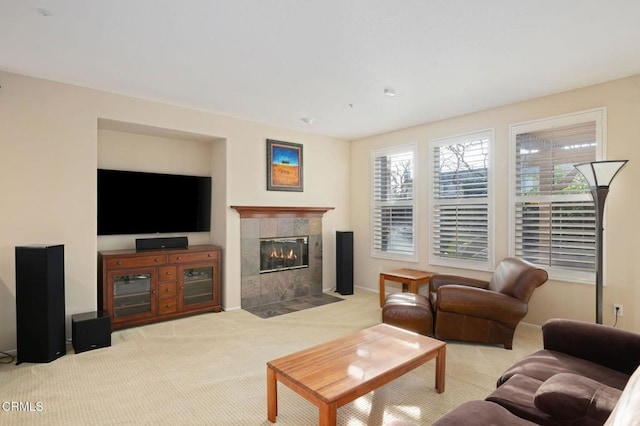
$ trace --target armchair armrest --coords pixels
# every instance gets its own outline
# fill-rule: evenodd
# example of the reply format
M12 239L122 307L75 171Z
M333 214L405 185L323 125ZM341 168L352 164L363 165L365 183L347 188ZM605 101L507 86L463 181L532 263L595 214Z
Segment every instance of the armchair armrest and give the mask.
M556 318L547 321L542 327L544 348L564 353L602 365L617 371L631 375L640 364L640 334L600 324L589 323L582 321Z
M445 285L461 285L487 289L490 282L482 280L453 275L439 274L435 274L430 279L429 286L430 292L437 292L438 288Z
M436 274L431 277L429 283L429 297L431 304L435 307L437 303L437 299L438 289L443 286L452 285L460 285L470 287L482 288L487 289L490 282L456 275Z
M528 309L527 304L515 298L499 293L481 288L456 285L447 285L439 288L437 294L437 301L436 310L463 315L494 320L510 324L518 323L526 314Z

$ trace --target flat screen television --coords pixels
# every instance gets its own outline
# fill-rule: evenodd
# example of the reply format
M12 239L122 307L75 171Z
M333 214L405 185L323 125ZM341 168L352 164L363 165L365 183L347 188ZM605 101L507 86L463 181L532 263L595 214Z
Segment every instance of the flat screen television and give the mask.
M97 174L97 211L98 235L148 234L153 233L195 232L210 231L212 185L209 177L98 169Z

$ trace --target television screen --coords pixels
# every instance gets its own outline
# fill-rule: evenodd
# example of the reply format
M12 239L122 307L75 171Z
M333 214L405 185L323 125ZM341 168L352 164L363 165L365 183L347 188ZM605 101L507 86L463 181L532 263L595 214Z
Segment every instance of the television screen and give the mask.
M210 231L211 207L211 177L205 177L98 169L97 179L98 235L136 234Z

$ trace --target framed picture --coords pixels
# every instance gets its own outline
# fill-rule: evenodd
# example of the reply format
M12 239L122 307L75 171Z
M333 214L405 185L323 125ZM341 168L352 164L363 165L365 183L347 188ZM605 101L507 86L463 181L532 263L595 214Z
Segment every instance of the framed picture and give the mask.
M267 190L272 191L292 191L303 192L303 146L300 144L279 141L267 139Z

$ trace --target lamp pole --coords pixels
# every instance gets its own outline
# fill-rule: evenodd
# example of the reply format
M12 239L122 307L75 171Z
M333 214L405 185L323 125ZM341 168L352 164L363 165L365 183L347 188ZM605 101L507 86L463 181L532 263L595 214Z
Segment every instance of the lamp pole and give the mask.
M603 222L604 208L606 197L609 191L608 187L592 187L591 192L596 208L596 248L596 262L595 266L596 280L596 324L602 324L603 322L602 314L603 316L603 230L604 232Z
M591 194L595 204L596 212L596 240L595 244L596 256L595 268L596 302L596 324L602 324L603 298L603 220L605 200L609 191L609 187L611 182L618 172L629 160L620 160L618 161L599 161L577 164L573 166L584 176L590 186Z

